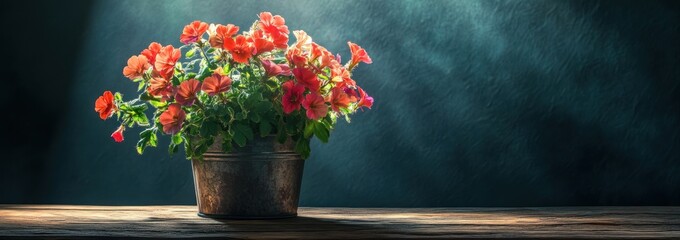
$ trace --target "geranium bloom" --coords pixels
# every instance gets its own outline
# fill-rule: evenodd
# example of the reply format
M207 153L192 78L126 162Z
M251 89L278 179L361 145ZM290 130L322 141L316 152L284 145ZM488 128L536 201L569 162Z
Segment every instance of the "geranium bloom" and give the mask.
M292 73L288 65L286 64L277 64L270 60L262 60L262 64L266 72L266 75L271 77L272 76L276 76L281 75L288 76L292 75Z
M171 96L173 95L173 89L172 85L170 81L162 77L153 77L149 82L149 86L147 89L147 91L150 95L155 96L162 96L164 100L166 100Z
M352 79L351 78L350 72L344 67L338 63L339 64L334 64L331 68L331 80L337 84L336 87L354 87L356 86L356 82Z
M114 140L116 142L122 142L124 139L123 133L125 129L123 125L121 125L118 129L111 134L111 136Z
M155 42L152 42L147 49L144 50L140 53L143 55L147 58L148 62L152 65L154 65L157 54L161 51L162 47L159 43Z
M198 80L194 79L189 80L181 83L178 88L175 96L175 100L179 103L186 106L191 106L195 102L197 97L196 95L200 88L200 84L201 84Z
M303 67L307 64L307 58L304 54L303 56L302 50L295 48L289 48L287 52L286 53L286 58L291 65L291 66L298 67Z
M358 105L359 109L361 107L368 107L370 110L374 102L374 99L366 93L363 89L359 88L358 89L360 95L360 99Z
M185 26L183 30L183 32L180 37L180 41L185 44L189 44L198 41L202 36L208 29L208 24L204 22L199 21L195 21L190 24Z
M167 46L163 47L157 56L154 65L156 71L164 77L169 78L172 74L174 70L174 66L181 56L181 53L179 49L175 49L171 44Z
M253 54L255 55L270 51L274 49L274 45L273 42L266 38L261 30L259 30L254 32L254 33L250 39L254 48L253 50Z
M213 74L212 76L205 78L202 84L202 91L206 93L210 96L213 96L222 92L226 92L230 89L232 81L230 77L226 76L223 76L219 74Z
M320 82L316 74L314 74L311 70L304 68L294 68L293 73L298 82L314 92L318 92L320 88Z
M352 57L351 58L349 68L351 69L357 64L360 62L363 62L367 64L371 64L372 62L371 58L370 58L365 50L358 45L354 43L350 42L348 42L350 49Z
M266 33L270 35L274 43L275 47L283 49L287 48L288 36L289 32L288 28L285 24L285 19L279 15L274 16L269 12L263 12L259 14L260 21L259 22L259 27Z
M282 102L284 113L289 114L292 112L300 109L300 105L303 99L303 94L305 89L303 85L295 84L291 79L282 85L285 93L282 98Z
M128 64L125 68L124 66L123 72L124 76L132 80L142 77L145 71L150 67L152 66L148 63L148 59L143 55L138 55L140 56L133 56L128 59L127 64Z
M306 115L309 119L316 120L326 116L328 109L327 105L326 105L323 97L315 93L311 93L306 96L302 102L303 107L306 109Z
M167 134L174 134L180 131L182 127L184 121L186 117L186 113L182 110L181 105L177 103L174 103L169 105L168 109L159 116L159 121L163 127L163 131Z
M208 32L209 34L209 42L212 47L219 48L223 48L224 40L230 38L239 31L239 27L232 24L222 25L215 25L211 24Z
M109 91L105 91L102 96L98 97L98 98L95 103L95 111L99 113L101 120L105 120L111 116L117 109L114 102L114 98L113 94Z
M346 108L349 106L350 102L350 98L345 91L341 88L336 87L331 90L330 99L331 108L336 112L340 112L341 107L342 108Z
M233 59L237 62L246 64L251 57L253 51L246 37L242 35L238 35L235 40L230 38L224 40L224 48L228 50L232 55Z

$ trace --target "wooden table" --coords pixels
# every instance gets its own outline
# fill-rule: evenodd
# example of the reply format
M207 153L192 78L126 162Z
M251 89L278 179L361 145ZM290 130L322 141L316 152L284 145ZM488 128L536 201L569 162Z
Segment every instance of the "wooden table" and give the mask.
M571 207L549 208L314 208L300 208L298 218L278 220L216 220L197 217L195 206L78 206L56 205L0 205L0 238L49 238L58 239L91 238L95 239L139 237L160 238L227 238L250 239L335 239L362 238L366 239L391 238L559 238L565 239L586 238L671 238L680 239L680 207Z

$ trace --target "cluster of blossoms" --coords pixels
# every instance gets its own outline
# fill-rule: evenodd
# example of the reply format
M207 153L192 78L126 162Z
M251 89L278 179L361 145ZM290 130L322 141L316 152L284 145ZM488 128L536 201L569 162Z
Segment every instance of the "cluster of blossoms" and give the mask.
M185 45L178 48L153 42L138 55L130 57L122 75L139 84L140 97L125 102L121 94L106 91L95 101L95 110L103 120L116 115L121 124L111 136L117 143L123 141L123 133L127 127L138 126L147 127L140 134L137 150L141 154L147 146L156 146L158 131L172 136L170 152L175 153L179 145L183 143L188 158L199 158L217 138L222 144L224 151L230 151L233 142L242 147L257 133L263 137L275 133L281 142L291 139L296 142L296 150L304 157L309 156L309 140L314 135L325 143L339 115L349 121L349 115L362 108L371 108L373 100L352 78L351 73L360 62L369 64L373 62L365 50L356 44L348 42L352 57L345 65L341 64L341 58L315 42L303 31L294 31L295 43L288 45L290 32L282 17L268 12L261 12L258 19L248 31L239 34L239 27L234 25L209 24L195 20L184 28L179 40ZM146 115L148 103L156 109L151 123ZM181 61L183 49L186 61Z

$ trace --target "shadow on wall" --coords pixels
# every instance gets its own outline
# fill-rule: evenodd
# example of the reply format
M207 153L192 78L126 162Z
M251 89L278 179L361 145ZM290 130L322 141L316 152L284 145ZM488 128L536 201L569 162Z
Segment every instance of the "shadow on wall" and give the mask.
M680 7L673 1L633 2L583 1L553 2L471 1L404 1L332 2L302 1L256 5L235 1L102 1L94 2L87 25L67 25L74 36L84 31L83 43L60 40L80 47L76 54L66 56L69 48L47 49L51 53L69 57L49 69L75 69L53 81L75 81L71 84L59 84L31 76L24 82L48 82L69 95L59 104L49 99L52 87L40 89L35 105L47 101L44 112L29 112L27 120L13 120L19 126L44 126L49 129L52 141L32 141L46 133L33 127L25 127L24 140L12 151L15 160L27 152L36 153L33 161L5 162L3 184L21 179L20 183L0 187L0 202L36 202L106 204L188 204L194 202L190 165L180 154L169 158L163 146L139 156L133 151L137 136L130 130L123 144L114 144L108 137L116 127L114 121L101 122L92 110L93 99L110 88L134 96L135 88L119 74L127 58L154 41L177 46L182 26L193 20L249 26L259 12L268 11L284 16L290 29L304 29L316 41L348 60L347 39L366 47L375 63L360 66L353 76L377 101L372 110L354 115L351 124L340 123L327 144L313 143L312 157L307 161L300 205L311 206L503 206L680 204L680 98L680 45ZM24 83L4 97L30 90L33 85ZM17 62L9 70L20 74L22 67ZM58 119L58 124L44 118L43 113Z

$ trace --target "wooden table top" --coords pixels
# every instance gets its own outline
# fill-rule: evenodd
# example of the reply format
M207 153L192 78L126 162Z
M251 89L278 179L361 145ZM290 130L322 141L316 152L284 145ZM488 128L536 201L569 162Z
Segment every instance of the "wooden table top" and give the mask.
M195 206L90 206L68 205L0 205L0 238L52 238L56 239L91 238L95 239L118 238L227 238L250 239L348 239L409 238L413 239L430 238L551 238L573 239L582 238L592 239L607 238L619 239L624 238L669 238L680 239L680 207L567 207L545 208L305 208L299 208L299 218L276 220L216 220L197 217Z

